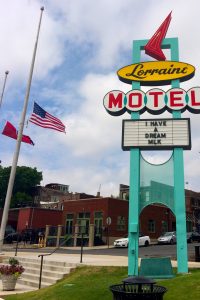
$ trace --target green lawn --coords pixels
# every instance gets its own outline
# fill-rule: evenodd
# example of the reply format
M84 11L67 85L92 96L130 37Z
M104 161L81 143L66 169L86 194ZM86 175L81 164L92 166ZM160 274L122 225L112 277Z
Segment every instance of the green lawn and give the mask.
M112 294L109 290L109 285L121 283L121 280L127 277L127 267L90 267L85 266L78 268L64 279L60 281L56 284L46 288L37 291L3 297L7 300L57 300L112 300ZM168 290L164 297L164 300L193 300L200 299L200 270L192 270L190 274L180 275L172 279L157 281L157 284L165 286Z

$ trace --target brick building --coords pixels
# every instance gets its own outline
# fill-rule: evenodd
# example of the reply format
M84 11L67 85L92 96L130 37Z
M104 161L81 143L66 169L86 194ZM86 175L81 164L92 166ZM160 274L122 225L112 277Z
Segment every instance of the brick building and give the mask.
M73 235L76 233L77 240L75 244L80 244L80 235L77 233L84 233L85 243L89 243L91 231L94 237L94 243L98 244L102 241L106 242L109 238L111 244L114 239L127 235L128 229L128 210L129 186L125 185L120 185L119 198L109 197L103 197L90 195L83 193L70 193L67 187L64 191L60 190L60 185L56 184L52 184L40 189L41 192L36 200L38 200L46 203L46 208L38 207L26 207L15 209L10 209L8 224L16 230L20 231L26 228L43 228L47 225L55 226L62 225L62 235ZM175 218L170 209L163 205L155 203L144 208L140 215L140 232L148 235L154 240L164 232L169 231L174 231L176 228ZM185 190L187 226L187 231L195 230L200 231L200 193L189 190ZM55 197L59 197L56 202L51 200Z
M128 201L118 199L109 197L92 198L72 200L65 201L63 204L63 217L62 224L64 224L65 228L67 234L72 234L75 230L75 226L77 223L79 230L85 233L85 238L89 240L89 229L91 224L94 225L94 240L97 242L101 240L105 242L109 235L113 240L120 236L124 236L127 232L128 228ZM108 218L110 218L111 224L108 224Z

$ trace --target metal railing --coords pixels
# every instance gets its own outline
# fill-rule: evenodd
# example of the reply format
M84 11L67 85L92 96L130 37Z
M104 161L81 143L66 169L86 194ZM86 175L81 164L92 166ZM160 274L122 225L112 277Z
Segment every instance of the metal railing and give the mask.
M17 234L17 238L15 250L15 256L17 256L17 254L19 239L20 233L16 232L14 233ZM3 245L4 243L4 242L8 240L9 237L12 237L13 233L10 233L5 236L4 237L1 241L3 241Z
M66 238L62 243L51 252L46 254L39 254L38 257L41 257L40 269L39 286L38 288L40 289L41 287L42 278L43 262L44 256L49 256L53 254L61 247L66 244L67 240ZM78 235L81 235L81 241L80 258L80 263L82 263L83 259L83 250L84 242L83 244L84 237L84 233L78 233ZM73 236L76 235L75 233Z
M19 243L22 242L24 243L24 247L29 241L31 245L31 236L28 237L27 235L22 232L15 232L16 236L17 234L17 239L14 241L12 239L11 243L15 242L16 240L15 252L15 256L17 256ZM12 236L12 234L10 234L6 237ZM38 243L39 243L39 236L38 238ZM39 248L39 244L38 244L38 248Z

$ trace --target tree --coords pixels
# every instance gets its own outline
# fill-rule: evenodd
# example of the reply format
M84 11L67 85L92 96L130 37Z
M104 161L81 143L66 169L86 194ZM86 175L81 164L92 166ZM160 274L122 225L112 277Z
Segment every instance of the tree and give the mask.
M41 180L43 179L42 174L42 172L38 172L36 168L32 168L24 166L19 167L19 165L16 170L16 174L15 179L12 196L11 203L11 207L19 207L19 205L25 202L31 202L32 197L32 193L31 193L33 188L40 184ZM0 207L3 207L6 195L9 178L10 177L11 167L8 167L4 168L0 165Z

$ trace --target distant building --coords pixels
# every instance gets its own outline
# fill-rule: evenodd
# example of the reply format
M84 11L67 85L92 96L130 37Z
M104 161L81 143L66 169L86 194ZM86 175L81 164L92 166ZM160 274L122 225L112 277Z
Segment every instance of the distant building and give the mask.
M129 186L124 184L120 184L119 187L119 198L124 200L128 200L129 198Z
M69 192L69 185L60 184L56 183L52 183L45 185L45 188L54 190L55 192L55 190L61 192L66 193L64 194L68 194Z
M58 209L62 208L60 205L64 200L67 194L68 196L69 192L69 185L60 184L56 183L50 183L43 187L44 186L38 186L34 188L34 202L36 206L46 208Z

